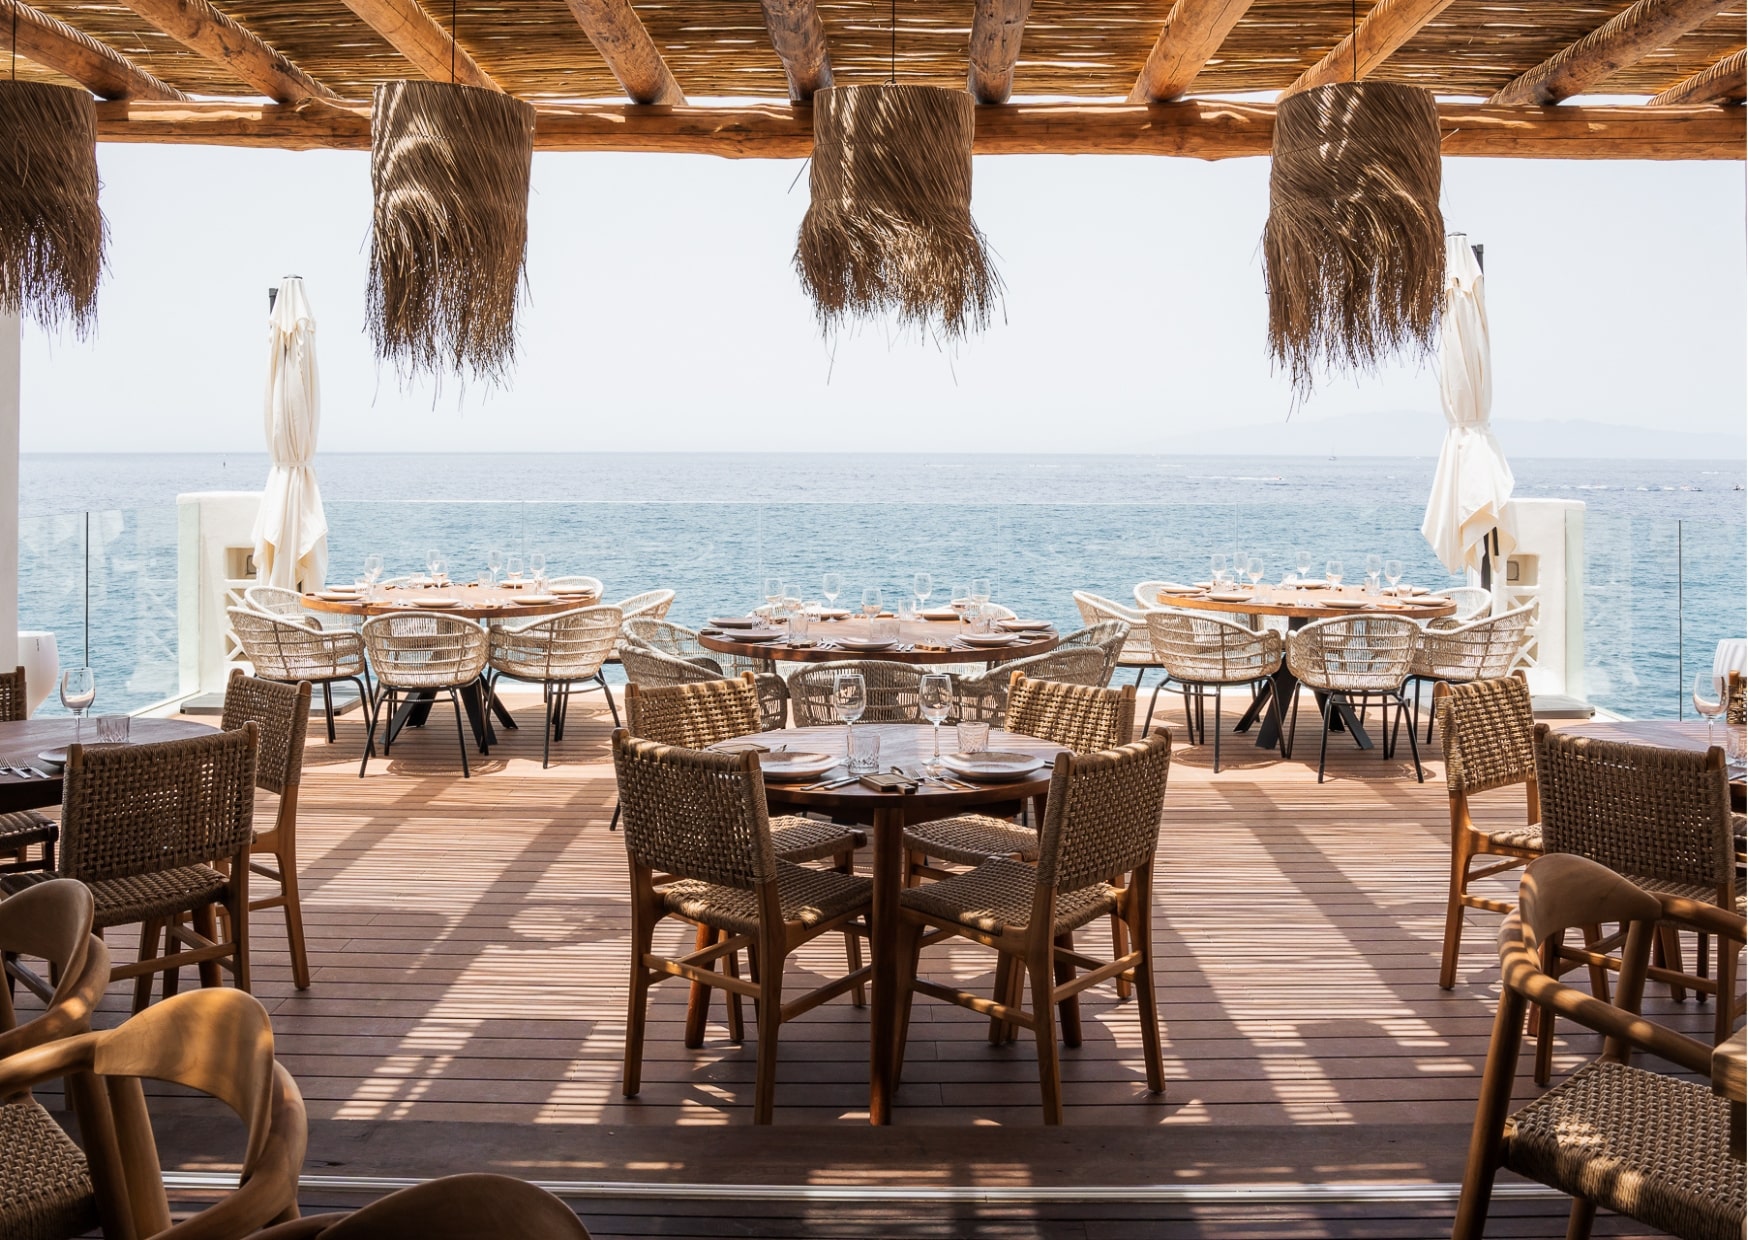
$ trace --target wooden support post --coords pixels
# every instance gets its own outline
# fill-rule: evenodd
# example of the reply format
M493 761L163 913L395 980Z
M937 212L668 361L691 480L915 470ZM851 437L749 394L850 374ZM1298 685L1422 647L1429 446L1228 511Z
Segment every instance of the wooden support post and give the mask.
M795 103L811 103L815 92L831 87L833 78L825 32L814 0L760 0L767 29L773 47L784 67L789 87L789 99Z
M1010 97L1024 30L1031 6L1031 0L975 0L969 47L968 88L978 104L1002 104Z

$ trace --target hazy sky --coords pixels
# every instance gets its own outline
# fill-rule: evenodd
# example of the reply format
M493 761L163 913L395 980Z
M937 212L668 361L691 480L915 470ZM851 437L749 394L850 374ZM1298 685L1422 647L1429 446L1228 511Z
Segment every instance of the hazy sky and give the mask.
M1006 283L1005 320L953 353L870 329L826 347L791 268L795 233L808 199L801 163L692 156L537 154L521 357L508 389L407 389L374 362L363 320L371 204L367 155L107 145L98 148L112 241L95 340L51 339L25 325L22 445L25 450L259 450L268 287L286 272L303 275L319 321L326 450L891 449L1150 450L1189 430L1277 422L1289 413L1289 389L1268 365L1259 239L1267 209L1267 160L1205 162L1149 157L980 157L973 212L995 248ZM1448 160L1445 165L1446 224L1485 244L1498 418L1595 420L1739 435L1745 418L1744 164ZM1429 455L1442 434L1433 369L1406 366L1376 378L1331 380L1295 418L1397 410L1425 415Z

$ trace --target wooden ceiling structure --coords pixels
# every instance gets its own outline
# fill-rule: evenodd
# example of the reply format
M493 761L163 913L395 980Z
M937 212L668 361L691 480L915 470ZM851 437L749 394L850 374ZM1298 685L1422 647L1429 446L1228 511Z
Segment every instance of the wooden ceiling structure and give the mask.
M394 0L0 0L0 73L85 87L97 96L101 140L293 148L369 149L371 90L384 80L424 77L510 92L537 107L537 149L692 152L738 157L798 158L812 149L811 95L825 86L900 82L969 88L978 101L978 153L1131 153L1219 158L1269 154L1275 98L1310 86L1362 77L1421 85L1439 96L1446 154L1554 158L1743 159L1746 11L1741 0L895 0ZM1581 96L1626 96L1632 103L1565 102Z

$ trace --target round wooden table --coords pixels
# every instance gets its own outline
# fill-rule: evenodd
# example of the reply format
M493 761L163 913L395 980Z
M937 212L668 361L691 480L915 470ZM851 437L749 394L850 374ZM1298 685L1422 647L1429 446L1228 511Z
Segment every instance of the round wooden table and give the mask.
M974 646L963 641L964 628L959 622L924 620L897 622L897 644L889 649L868 651L846 648L838 642L843 638L863 638L869 633L866 620L856 618L832 621L815 621L810 630L811 645L793 646L787 638L763 642L738 641L730 631L707 628L699 633L699 643L708 650L755 659L808 663L861 659L892 661L923 665L1005 662L1050 651L1060 644L1061 636L1054 628L1018 633L1015 641L999 646Z
M327 613L372 616L391 614L447 614L484 622L539 618L598 604L600 595L551 595L548 602L534 603L517 601L539 594L531 584L520 588L471 584L441 586L382 587L376 590L368 603L355 595L345 597L345 592L320 592L303 594L301 602L306 610ZM421 606L414 600L453 599L456 605L442 608Z
M63 787L61 768L47 766L36 756L41 752L62 748L75 741L75 721L69 717L48 717L0 723L0 763L18 767L32 767L45 773L47 778L0 774L0 814L60 805ZM213 730L211 725L184 719L132 718L127 743L161 742L208 734ZM86 717L82 731L84 744L96 743L95 717Z
M1064 748L1039 738L991 730L989 750L1034 754L1045 762L1032 776L1012 782L955 788L925 783L914 793L882 793L857 784L831 789L808 789L820 778L797 784L766 783L767 799L771 812L812 811L829 813L834 820L869 826L873 845L872 870L873 888L870 936L872 975L870 1055L870 1121L877 1125L889 1124L899 1031L897 936L899 893L905 883L903 833L906 827L959 814L1034 799L1034 819L1041 824L1054 758ZM932 727L912 724L863 724L856 727L880 735L880 770L898 766L908 771L931 759ZM838 725L763 732L724 745L752 742L773 749L781 745L792 751L846 754L846 729ZM942 726L942 752L958 748L952 727ZM823 779L844 774L840 767Z

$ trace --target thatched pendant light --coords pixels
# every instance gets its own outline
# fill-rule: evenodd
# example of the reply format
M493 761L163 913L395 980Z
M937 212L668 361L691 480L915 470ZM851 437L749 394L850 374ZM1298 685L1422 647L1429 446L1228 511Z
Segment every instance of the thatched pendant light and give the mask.
M394 81L375 88L372 128L374 219L368 304L376 353L404 372L469 373L501 381L513 362L516 339L515 313L523 282L535 113L530 105L501 92L442 82Z
M30 81L0 80L0 312L28 315L48 329L70 324L78 336L87 336L95 324L96 292L103 267L107 228L99 208L94 100L86 90Z
M798 236L795 266L826 333L850 319L891 315L901 324L955 339L986 327L1001 285L970 212L974 105L968 92L927 86L888 84L829 88L814 95L814 147L810 175L811 202Z
M1362 81L1314 87L1284 98L1278 105L1274 127L1269 212L1263 247L1269 306L1270 346L1275 362L1289 369L1296 393L1308 395L1318 366L1366 370L1403 348L1430 349L1435 345L1444 274L1445 232L1439 204L1441 177L1440 129L1434 97L1424 89L1392 83Z

